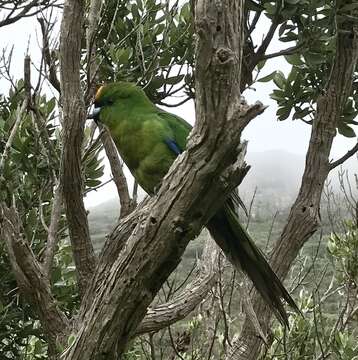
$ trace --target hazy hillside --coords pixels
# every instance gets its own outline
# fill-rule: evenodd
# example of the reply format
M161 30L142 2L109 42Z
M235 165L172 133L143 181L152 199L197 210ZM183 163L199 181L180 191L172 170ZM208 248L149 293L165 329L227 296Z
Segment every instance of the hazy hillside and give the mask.
M256 188L257 188L252 214L254 219L259 220L265 220L278 210L284 211L291 203L297 191L297 187L302 173L304 159L300 156L280 151L270 151L261 153L250 153L247 157L247 161L252 167L240 188L241 196L248 205ZM111 229L114 225L119 215L119 203L116 197L114 199L103 203L89 209L89 221L91 233L97 249L103 241L105 236Z
M107 235L115 224L116 220L119 216L119 203L117 199L114 199L89 209L89 213L88 217L90 230L92 239L94 244L95 250L98 251L104 241L105 236Z
M263 191L275 191L279 190L286 194L292 194L296 193L297 187L303 172L304 160L304 156L276 150L256 153L247 153L246 162L252 166L249 172L241 186L242 191L252 191L256 186L263 189Z
M285 211L292 203L297 193L300 180L302 176L304 163L304 157L296 154L276 150L257 153L248 153L246 160L251 166L250 170L240 187L240 195L246 204L250 204L256 188L256 192L254 201L252 214L254 218L264 218L269 214L273 214L277 211Z
M256 193L252 209L252 221L256 222L255 229L251 226L253 232L263 233L265 232L269 221L278 210L279 214L278 222L283 221L297 193L303 171L304 163L305 159L303 155L298 155L287 152L276 150L256 153L248 153L246 160L252 167L240 187L240 195L248 207L256 188ZM119 204L117 198L98 205L89 209L89 220L91 232L96 243L103 241L105 234L109 232L114 225L119 215ZM355 158L350 160L349 164L350 172L357 172L357 160ZM334 174L332 182L333 186L337 189L338 187L337 174ZM263 229L257 223L266 223Z

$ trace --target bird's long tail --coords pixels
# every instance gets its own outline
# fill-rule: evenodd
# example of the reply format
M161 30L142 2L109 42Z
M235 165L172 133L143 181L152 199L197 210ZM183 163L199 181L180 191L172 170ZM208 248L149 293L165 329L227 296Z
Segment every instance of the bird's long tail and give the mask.
M226 256L233 265L246 273L252 281L255 287L273 311L278 320L284 325L288 326L288 316L284 307L284 301L293 308L296 312L301 313L294 301L268 263L263 254L256 246L245 229L241 226L229 200L224 208L215 214L213 218L208 222L207 227L216 242L221 248Z

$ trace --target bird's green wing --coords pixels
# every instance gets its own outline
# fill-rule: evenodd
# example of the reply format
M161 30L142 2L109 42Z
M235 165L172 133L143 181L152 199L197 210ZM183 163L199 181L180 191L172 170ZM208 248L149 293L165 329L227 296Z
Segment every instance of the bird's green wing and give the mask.
M170 129L172 130L173 138L169 138L165 140L166 143L172 152L173 151L177 155L184 151L186 147L187 138L192 128L192 126L183 119L175 114L169 113L161 109L157 108L157 114L162 120L166 122Z
M168 123L168 125L172 131L174 137L165 139L165 142L171 151L178 155L185 150L187 138L192 128L192 126L183 119L175 114L169 113L157 107L159 117ZM231 195L226 204L229 205L234 212L235 207L241 207L244 211L247 216L248 214L247 210L243 202L239 196L235 190Z

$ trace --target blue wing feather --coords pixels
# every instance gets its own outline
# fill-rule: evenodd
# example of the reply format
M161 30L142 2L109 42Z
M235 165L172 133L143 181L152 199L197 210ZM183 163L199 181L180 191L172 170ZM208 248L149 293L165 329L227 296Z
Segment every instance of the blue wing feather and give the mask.
M179 147L179 145L172 139L168 138L164 140L166 144L169 148L172 151L177 155L181 154L183 150Z

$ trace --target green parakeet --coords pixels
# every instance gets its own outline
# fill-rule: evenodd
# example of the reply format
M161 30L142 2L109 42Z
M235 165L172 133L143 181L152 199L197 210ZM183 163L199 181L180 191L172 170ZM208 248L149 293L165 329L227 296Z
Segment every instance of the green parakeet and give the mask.
M103 124L108 128L122 158L141 187L149 194L154 194L176 157L185 150L187 137L192 127L180 117L162 110L155 106L148 98L142 89L131 83L119 82L102 86L97 92L95 99L95 110L88 118L93 118ZM256 288L274 312L278 320L284 325L288 325L288 317L283 305L283 300L287 302L295 311L299 311L295 303L267 262L263 254L255 245L246 231L239 222L234 209L235 195L233 194L226 201L222 209L215 214L206 226L213 237L231 263L236 267L244 271L250 278Z

